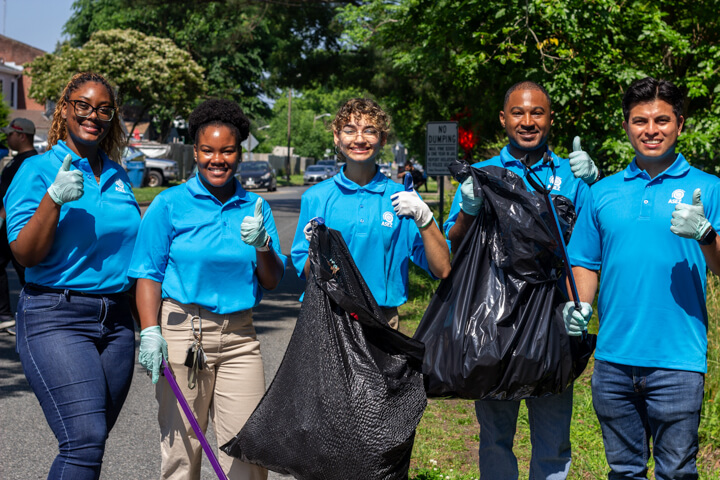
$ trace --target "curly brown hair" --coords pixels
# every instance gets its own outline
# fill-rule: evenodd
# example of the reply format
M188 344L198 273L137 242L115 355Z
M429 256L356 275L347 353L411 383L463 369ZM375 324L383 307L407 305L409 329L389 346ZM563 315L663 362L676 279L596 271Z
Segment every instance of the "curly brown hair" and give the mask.
M390 116L373 100L365 98L352 98L345 103L338 111L331 125L334 132L339 133L342 128L352 119L358 122L362 117L366 117L372 125L380 131L385 138L390 130Z
M108 93L112 100L112 106L117 108L117 97L114 89L107 79L98 73L90 72L81 72L74 75L63 90L54 111L52 122L48 136L48 148L54 146L59 140L67 140L67 129L66 120L62 115L63 109L67 106L71 93L79 88L86 83L92 82L102 84L107 89ZM119 163L122 157L123 149L125 145L125 136L121 127L119 115L115 114L110 123L110 130L100 143L99 148L106 153L111 160Z

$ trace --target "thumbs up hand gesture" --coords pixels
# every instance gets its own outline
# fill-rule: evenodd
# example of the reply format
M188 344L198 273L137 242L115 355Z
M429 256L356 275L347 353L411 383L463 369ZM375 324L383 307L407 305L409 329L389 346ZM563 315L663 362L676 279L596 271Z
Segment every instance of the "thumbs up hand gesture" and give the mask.
M582 150L580 137L576 136L573 141L573 151L569 155L569 159L571 170L576 178L580 178L587 184L592 184L597 179L599 172L597 168L587 152Z
M677 204L672 214L671 226L670 230L675 234L681 237L701 240L703 236L711 226L704 214L704 207L701 198L701 189L697 187L694 191L691 205L681 203Z
M76 169L71 171L70 168L72 161L72 156L67 154L60 169L57 174L55 179L47 191L52 200L59 205L76 200L82 197L84 192L83 175L82 171Z
M241 225L241 238L246 244L257 248L263 247L268 243L269 236L264 226L263 207L263 200L258 197L255 207L254 216L245 216Z

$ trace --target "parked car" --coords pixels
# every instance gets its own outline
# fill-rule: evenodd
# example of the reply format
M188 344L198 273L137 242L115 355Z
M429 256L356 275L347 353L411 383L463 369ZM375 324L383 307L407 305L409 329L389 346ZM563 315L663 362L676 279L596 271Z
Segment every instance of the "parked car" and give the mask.
M266 161L250 161L240 163L235 177L241 182L242 187L246 189L259 188L267 188L268 192L277 190L277 179L275 169Z
M383 173L389 179L392 175L392 170L391 165L387 164L378 164L379 169L381 173Z
M323 165L312 165L307 167L304 173L303 177L304 185L319 183L320 182L335 175L335 170L333 166Z
M340 168L336 160L321 160L316 163L316 165L323 166L328 166L332 168L334 173L335 173L339 172Z
M149 187L155 187L163 185L169 181L178 178L178 166L176 161L168 159L152 158L146 157L145 163L146 165L146 174L145 185Z

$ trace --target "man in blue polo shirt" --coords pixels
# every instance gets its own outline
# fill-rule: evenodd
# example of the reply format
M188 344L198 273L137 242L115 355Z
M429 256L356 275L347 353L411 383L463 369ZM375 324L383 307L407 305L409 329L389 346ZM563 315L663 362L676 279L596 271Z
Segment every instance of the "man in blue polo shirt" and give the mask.
M500 116L500 122L507 132L509 143L496 157L475 164L474 167L497 166L507 169L526 179L527 170L534 172L555 195L561 195L572 201L577 211L581 210L588 190L587 184L597 180L598 170L587 153L581 150L580 139L576 136L570 160L562 159L548 149L547 140L553 120L549 95L542 86L530 81L522 81L508 89ZM532 455L529 478L561 480L567 477L571 461L570 427L572 411L572 386L560 394L526 400L531 430ZM480 428L479 465L481 478L491 480L518 479L517 461L512 449L520 401L494 400L476 401L476 412ZM458 189L444 228L451 245L452 252L456 251L476 217L480 214L483 199L474 197L471 177ZM552 165L541 160L546 152L552 157ZM528 190L534 190L525 180ZM526 164L521 160L527 155Z
M675 151L677 139L683 128L683 96L679 89L668 81L645 78L632 84L625 93L622 104L624 119L623 125L636 156L626 169L595 184L578 221L569 246L569 254L583 307L579 313L570 305L565 306L566 322L571 322L579 335L592 313L591 305L598 285L597 271L602 269L598 305L600 323L592 384L593 402L601 427L611 479L646 478L650 437L655 461L655 476L659 479L698 479L695 460L698 452L698 431L703 393L707 346L706 269L720 273L720 247L713 226L720 226L720 180L689 165L683 155Z

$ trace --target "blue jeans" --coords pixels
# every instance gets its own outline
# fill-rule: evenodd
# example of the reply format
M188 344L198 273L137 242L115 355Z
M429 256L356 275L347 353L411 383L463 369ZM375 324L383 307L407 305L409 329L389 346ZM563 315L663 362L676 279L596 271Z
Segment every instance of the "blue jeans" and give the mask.
M648 471L647 464L650 454L650 438L653 438L653 454L655 461L655 479L660 480L672 480L697 479L696 458L698 451L698 432L704 385L703 373L654 368L634 367L596 360L592 380L593 404L601 426L607 461L611 469L607 479L645 479Z
M82 480L99 478L106 439L117 418L129 390L134 366L134 325L130 312L127 296L115 295L92 297L70 294L40 292L28 284L21 293L18 305L17 324L17 348L25 374L59 443L59 452L50 469L48 479Z
M532 449L529 480L564 480L568 475L571 459L570 426L572 415L573 390L571 386L560 394L525 400L528 412ZM480 426L479 466L481 479L490 480L517 480L519 475L516 456L512 452L520 401L504 401L484 400L475 402L477 418Z

